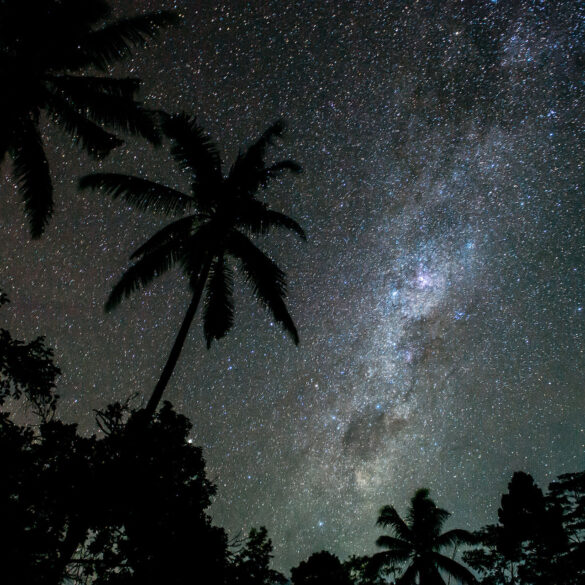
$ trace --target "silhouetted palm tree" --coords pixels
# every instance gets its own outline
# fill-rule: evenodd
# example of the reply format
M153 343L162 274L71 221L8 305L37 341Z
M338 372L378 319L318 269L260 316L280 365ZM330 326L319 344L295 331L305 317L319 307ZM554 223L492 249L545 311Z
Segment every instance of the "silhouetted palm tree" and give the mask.
M106 74L110 66L131 54L134 49L144 45L161 28L177 21L177 15L164 11L140 15L103 25L112 12L105 0L3 0L0 4L0 77L2 84L0 95L0 165L7 155L12 159L13 174L23 200L33 239L41 236L53 210L53 189L40 128L46 116L56 123L91 155L97 158L105 156L123 141L101 127L105 125L115 130L137 134L156 142L158 135L151 115L134 100L140 81L133 78L116 79Z
M301 168L296 162L285 160L266 167L264 160L266 148L285 128L280 121L269 127L255 143L239 156L227 176L223 176L221 159L217 147L190 116L182 114L166 118L164 129L172 144L171 152L179 166L191 173L192 185L191 194L186 194L150 181L128 175L99 173L84 177L80 182L80 188L99 188L115 197L121 197L138 209L150 209L168 214L195 211L191 214L172 222L158 232L130 256L136 261L125 273L112 291L106 304L106 310L111 310L134 291L147 284L177 264L189 280L192 299L160 378L146 408L147 414L152 417L175 367L204 290L206 294L203 318L204 332L208 348L213 340L222 338L232 326L234 317L233 296L233 272L229 262L230 258L236 261L246 281L250 283L257 298L298 344L298 333L285 305L286 281L284 271L249 239L249 235L268 233L273 227L283 227L295 232L304 239L304 232L298 223L284 214L274 211L256 197L261 187L266 187L271 179L284 171L300 172Z
M476 579L468 569L453 559L441 554L441 550L447 547L470 542L471 534L465 530L455 529L441 534L442 526L450 514L445 510L437 507L430 497L428 489L419 489L413 497L406 521L401 518L394 507L386 506L381 509L377 524L392 529L393 536L381 535L375 544L388 550L377 553L373 556L373 562L376 567L393 566L400 564L407 564L405 571L396 581L397 585L445 585L441 571L448 575L456 581L466 585L476 583Z

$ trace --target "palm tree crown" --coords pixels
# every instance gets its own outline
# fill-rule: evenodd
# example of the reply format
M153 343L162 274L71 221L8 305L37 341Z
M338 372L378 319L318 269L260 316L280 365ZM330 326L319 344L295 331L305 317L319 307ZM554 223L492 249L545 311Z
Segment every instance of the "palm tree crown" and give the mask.
M0 75L3 80L3 87L0 93L0 165L7 155L12 159L13 174L23 199L32 237L40 237L53 212L53 189L40 130L43 114L56 123L91 155L97 158L105 156L123 141L102 126L143 136L155 143L159 138L151 115L134 99L139 86L139 80L132 78L117 79L105 74L110 66L131 54L134 49L143 45L162 27L177 22L177 16L168 12L149 13L103 25L112 12L105 0L1 0L0 5Z
M287 294L285 274L278 265L252 242L250 236L268 233L272 228L281 227L291 230L305 240L304 231L295 220L270 208L256 197L260 189L268 186L271 179L285 171L300 172L301 168L295 161L284 160L268 166L264 162L266 148L283 133L284 124L280 121L269 127L253 145L240 154L228 174L224 176L218 149L192 117L182 114L168 117L162 127L171 141L171 153L180 167L190 173L192 189L189 194L140 178L126 175L102 173L86 176L80 182L80 187L100 189L142 210L150 209L166 214L187 213L184 217L175 220L158 232L132 254L134 262L114 287L106 303L106 310L111 310L125 298L177 264L188 279L192 293L192 300L166 365L147 408L149 415L153 413L173 370L202 295L205 294L203 324L207 346L226 335L234 323L233 287L234 274L232 266L234 260L262 306L268 309L297 345L300 338L285 303Z
M413 497L406 521L401 518L394 507L386 506L381 509L377 524L392 529L393 535L381 535L375 544L387 550L374 554L373 559L374 565L380 568L400 564L406 564L405 571L397 581L397 585L446 585L441 573L443 572L464 585L472 585L477 581L470 571L452 558L447 557L440 552L443 548L470 542L471 534L464 530L456 529L441 533L443 525L450 515L446 510L437 507L430 497L428 489L419 489Z

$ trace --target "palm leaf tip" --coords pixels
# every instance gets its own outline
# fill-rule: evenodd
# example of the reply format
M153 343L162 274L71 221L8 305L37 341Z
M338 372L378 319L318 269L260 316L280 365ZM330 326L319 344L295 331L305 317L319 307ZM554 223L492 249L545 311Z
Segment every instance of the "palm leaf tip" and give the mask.
M31 236L34 240L40 238L53 213L53 188L47 159L43 149L42 141L39 133L32 123L22 125L20 143L10 151L13 164L13 172L21 195L24 202L25 212L28 218Z
M121 299L113 299L111 294L104 305L104 312L109 313L115 309L120 303Z

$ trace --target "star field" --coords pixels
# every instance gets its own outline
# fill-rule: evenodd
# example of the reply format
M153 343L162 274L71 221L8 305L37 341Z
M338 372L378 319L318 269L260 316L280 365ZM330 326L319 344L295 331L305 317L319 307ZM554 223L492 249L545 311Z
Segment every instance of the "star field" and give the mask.
M236 324L230 335L206 351L200 323L193 328L165 397L194 422L193 441L203 446L209 474L219 488L211 516L232 534L265 524L275 546L275 568L287 570L314 551L328 548L342 557L375 551L377 510L388 503L403 511L415 488L427 485L437 503L453 512L453 526L476 528L494 520L499 496L515 470L529 471L545 487L557 474L584 469L585 200L585 5L579 1L512 0L323 2L167 2L115 2L117 15L164 8L177 10L185 21L114 72L144 79L143 99L149 106L194 113L218 143L227 164L270 123L281 116L288 122L287 138L269 154L301 162L304 174L275 183L265 194L273 207L296 218L309 234L307 244L280 232L261 243L289 274L289 307L302 339L298 349L256 304L243 284L236 290ZM45 334L63 372L59 385L61 416L92 430L93 409L138 392L141 398L150 394L189 302L188 284L174 272L106 315L102 306L133 250L169 219L137 212L102 195L75 191L78 177L95 170L128 172L186 189L189 181L173 166L166 152L132 139L99 164L91 162L47 124L46 141L56 187L56 213L43 239L31 243L8 167L2 167L0 283L13 301L1 312L8 328L20 339Z

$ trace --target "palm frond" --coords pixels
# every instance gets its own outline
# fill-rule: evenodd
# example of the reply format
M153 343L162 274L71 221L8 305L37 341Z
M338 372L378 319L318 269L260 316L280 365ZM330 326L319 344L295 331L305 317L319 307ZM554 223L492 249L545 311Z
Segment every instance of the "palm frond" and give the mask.
M163 132L172 140L171 154L182 169L190 172L196 180L193 187L194 193L200 192L207 193L213 188L217 190L222 179L221 160L218 148L213 141L196 122L196 118L181 112L181 114L166 117L163 122Z
M71 56L77 67L92 65L97 68L104 71L117 62L132 55L134 49L144 46L152 38L156 36L162 28L177 24L181 21L176 13L165 11L159 11L120 20L90 33L79 42L77 54Z
M50 93L46 98L47 109L54 120L66 133L70 135L74 142L80 145L87 153L96 158L103 158L115 148L124 142L114 135L106 131L79 112L61 97Z
M394 569L397 565L401 565L408 560L409 556L403 558L399 558L399 555L396 555L389 551L382 551L373 554L370 558L368 570L374 573L378 573L386 569Z
M399 539L409 542L412 542L412 531L400 516L394 507L390 506L385 506L379 511L379 516L377 521L377 525L387 527L391 527Z
M101 190L115 199L120 198L136 209L153 211L169 215L188 211L193 201L190 197L174 189L141 178L115 173L95 173L81 178L79 182L79 189L88 189Z
M237 226L256 234L266 234L274 228L284 228L294 232L303 240L306 240L306 235L300 224L290 217L282 213L270 209L262 202L255 200L247 200L243 203L241 213L239 214Z
M99 90L99 85L92 82L85 88L82 83L57 84L49 83L53 100L60 100L68 104L83 116L101 125L105 125L117 131L142 136L154 144L160 144L160 136L155 123L155 114L145 109L130 96L124 95L117 95L112 92L107 93ZM121 87L120 92L124 91Z
M405 571L396 581L396 585L415 585L417 576L419 572L417 565L414 563L409 565Z
M239 154L229 174L227 181L230 191L240 196L253 196L257 191L260 186L264 185L267 180L266 167L264 160L267 147L274 142L275 137L282 136L285 126L283 121L279 120L267 129L257 141L253 144L243 153Z
M149 254L173 241L181 241L186 242L188 238L194 223L193 217L191 216L174 221L157 232L146 242L131 254L130 258L135 259L145 255Z
M247 281L252 287L257 300L270 311L276 321L280 323L291 336L295 344L299 344L299 338L297 330L284 302L287 295L285 274L274 262L259 249L244 235L234 231L230 235L227 247L230 254L237 258L240 262Z
M437 551L444 547L452 546L460 544L471 544L475 541L473 535L469 531L462 529L452 529L438 536L435 541L436 543Z
M302 173L302 167L297 162L290 160L285 160L279 162L264 169L264 178L261 183L262 187L267 187L270 179L276 177L284 171L289 171L295 174L299 174Z
M134 99L140 87L141 81L137 78L120 78L88 76L62 75L53 75L46 78L47 82L66 95L70 96L76 101L83 103L86 95L93 99L97 95L103 96L108 95L128 99Z
M470 570L458 562L446 556L436 553L433 556L434 564L458 582L464 585L474 585L478 582Z
M263 161L265 154L266 148L270 145L274 143L274 138L283 136L286 126L283 120L277 120L267 129L255 143L248 148L244 157L250 161Z
M233 275L222 254L212 263L207 285L205 304L203 319L204 332L208 350L214 338L218 340L226 335L233 325L234 319L233 292Z
M25 213L28 219L31 236L34 240L41 236L53 212L53 190L48 162L44 152L42 141L39 131L31 120L24 120L20 129L17 142L8 149L13 162L13 170L16 181L25 206Z
M403 554L409 555L412 553L413 549L412 543L402 539L397 538L387 535L382 535L376 540L376 544L378 547L385 548L391 553Z
M121 302L123 298L128 297L135 291L147 286L157 277L168 271L180 259L184 252L183 242L170 241L165 245L144 256L130 267L125 272L112 290L106 302L105 307L106 313L117 307Z

